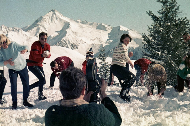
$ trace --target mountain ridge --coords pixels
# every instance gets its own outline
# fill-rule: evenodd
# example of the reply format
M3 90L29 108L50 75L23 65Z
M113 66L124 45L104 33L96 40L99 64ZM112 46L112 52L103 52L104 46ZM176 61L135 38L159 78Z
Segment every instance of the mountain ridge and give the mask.
M43 31L48 33L48 38L47 42L52 46L60 46L68 48L72 50L75 50L84 55L85 55L86 51L90 49L92 47L96 57L99 53L99 48L103 47L105 44L105 52L107 56L111 56L113 51L113 48L119 43L120 37L123 34L128 34L132 37L132 41L129 45L129 50L134 52L135 56L132 57L132 59L136 59L141 58L142 54L142 42L143 40L141 36L137 31L129 29L121 25L119 26L113 27L109 25L102 23L90 22L78 20L73 20L69 18L64 16L56 10L51 10L45 15L38 18L35 22L30 25L23 28L10 28L5 26L1 26L0 31L0 33L4 34L9 37L13 41L15 41L22 44L28 43L32 44L33 42L38 40L38 37L39 33Z

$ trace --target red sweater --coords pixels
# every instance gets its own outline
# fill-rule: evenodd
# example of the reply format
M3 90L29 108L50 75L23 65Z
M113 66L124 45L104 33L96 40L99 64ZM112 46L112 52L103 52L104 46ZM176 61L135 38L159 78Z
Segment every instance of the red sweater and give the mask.
M30 62L27 63L27 66L42 66L40 67L44 66L42 65L44 58L43 56L42 58L42 53L43 55L44 51L50 51L50 45L47 43L44 44L46 45L41 45L40 41L36 41L32 44L30 53L29 58ZM51 55L48 57L47 57L48 59Z
M68 57L64 56L60 57L58 57L53 61L56 61L58 65L58 69L51 68L53 72L54 72L57 77L59 77L59 76L63 70L64 70L70 66L73 61Z
M86 69L87 61L85 60L82 64L82 70L85 75L86 75Z
M139 65L141 68L141 73L144 74L148 69L148 67L151 62L150 60L143 58L137 60L133 63Z

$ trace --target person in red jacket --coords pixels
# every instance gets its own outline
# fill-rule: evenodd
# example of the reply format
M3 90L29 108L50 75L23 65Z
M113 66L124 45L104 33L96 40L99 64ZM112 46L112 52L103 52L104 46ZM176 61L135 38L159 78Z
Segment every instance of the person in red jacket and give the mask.
M148 67L151 62L150 60L143 58L139 59L134 62L134 67L137 71L136 76L136 85L143 85L144 75L147 71L148 69ZM139 80L140 78L140 83L142 84L139 84Z
M93 59L94 55L91 47L89 51L87 51L86 55L86 59L82 64L82 70L85 75L86 75L86 67L88 59Z
M50 51L50 46L47 42L46 44L47 38L47 33L43 32L42 31L39 35L39 41L36 41L32 44L30 53L29 58L29 60L27 62L28 69L40 80L36 82L29 86L30 89L37 87L39 87L38 98L39 100L43 100L47 98L43 95L43 85L46 83L45 76L43 69L42 64L44 60L44 58L49 58L51 56Z
M52 73L50 77L50 87L51 89L54 85L55 80L56 76L57 76L59 80L59 76L62 71L71 66L73 67L74 65L73 61L68 57L66 56L60 56L62 57L57 57L55 60L50 63L51 68L53 72Z

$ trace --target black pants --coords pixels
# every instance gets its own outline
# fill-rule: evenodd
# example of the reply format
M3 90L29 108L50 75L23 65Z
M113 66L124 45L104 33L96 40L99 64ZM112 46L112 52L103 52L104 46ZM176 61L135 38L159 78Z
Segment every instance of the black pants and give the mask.
M177 84L176 89L180 92L182 92L184 89L184 80L189 88L189 81L182 78L178 75L177 74L177 78L178 86Z
M3 91L4 93L5 86L7 82L6 78L1 76L0 77L0 99L2 99Z
M54 72L53 71L50 77L50 86L53 87L54 85L55 80L56 76Z
M135 75L131 72L127 69L129 68L123 67L115 64L113 65L112 65L110 69L110 73L114 73L112 74L117 77L120 82L122 88L121 93L124 91L126 91L127 95L129 92L130 87L134 84L135 80ZM124 82L121 82L121 80L124 80Z
M125 67L124 67L117 65L115 65L115 64L111 66L110 71L110 72L114 74L114 77L115 75L118 79L119 80L124 80L125 82L125 86L130 87L132 86L135 81L135 75L131 72Z
M43 90L43 85L46 83L45 76L43 69L43 67L37 66L28 66L28 69L40 80L30 85L30 89L37 87L39 87L39 92L42 92Z

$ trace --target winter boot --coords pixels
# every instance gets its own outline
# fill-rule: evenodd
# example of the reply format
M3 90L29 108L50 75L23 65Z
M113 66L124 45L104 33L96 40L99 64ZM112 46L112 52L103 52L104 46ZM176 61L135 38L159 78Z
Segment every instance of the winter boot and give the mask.
M24 106L32 107L34 106L27 101L28 100L24 100L23 103Z
M128 95L130 88L122 88L122 89L119 96L120 98L127 102L130 102L130 95ZM126 94L127 94L127 95L126 96Z
M43 94L43 92L38 92L38 98L39 100L43 100L47 99Z
M13 102L12 106L12 110L16 109L17 107L17 102Z

